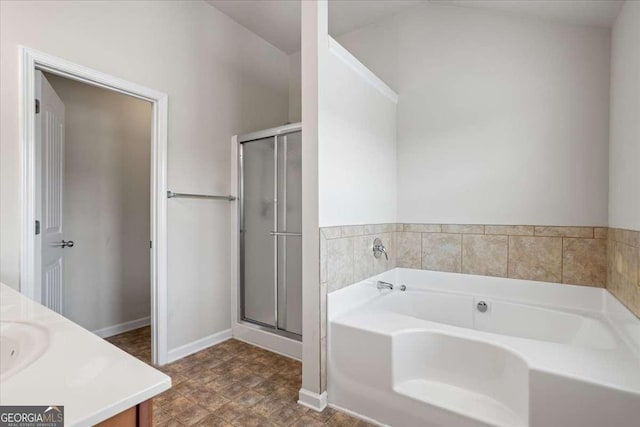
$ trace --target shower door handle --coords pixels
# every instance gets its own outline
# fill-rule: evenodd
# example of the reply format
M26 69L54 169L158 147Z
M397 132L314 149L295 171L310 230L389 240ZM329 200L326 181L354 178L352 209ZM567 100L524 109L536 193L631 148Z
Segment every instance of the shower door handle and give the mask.
M288 232L281 232L271 231L270 234L272 236L298 236L298 237L302 236L302 233Z

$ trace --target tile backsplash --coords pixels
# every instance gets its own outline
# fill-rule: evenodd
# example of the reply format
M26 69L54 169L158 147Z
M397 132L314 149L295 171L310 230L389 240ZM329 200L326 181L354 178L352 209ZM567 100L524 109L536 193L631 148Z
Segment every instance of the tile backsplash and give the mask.
M607 259L608 263L607 274L607 289L633 312L636 316L640 317L640 231L611 228L608 231L608 252Z
M374 275L396 267L398 258L397 245L397 232L402 226L397 224L374 224L372 225L347 226L320 228L320 282L326 284L328 292L336 290ZM388 259L383 255L376 259L373 254L373 239L379 237L386 248Z
M322 228L320 232L321 248L321 280L330 292L395 267L402 267L492 276L604 287L607 280L607 227L563 227L523 225L432 224L378 224ZM373 257L372 242L375 237L380 237L387 248L389 260Z

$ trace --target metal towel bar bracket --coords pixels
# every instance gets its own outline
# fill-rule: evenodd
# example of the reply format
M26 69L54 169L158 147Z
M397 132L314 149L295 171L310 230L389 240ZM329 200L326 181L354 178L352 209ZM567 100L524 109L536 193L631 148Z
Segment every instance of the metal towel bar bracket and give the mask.
M235 196L229 195L210 195L200 194L182 193L174 192L169 190L167 193L167 198L192 198L207 199L222 200L233 201L237 199Z

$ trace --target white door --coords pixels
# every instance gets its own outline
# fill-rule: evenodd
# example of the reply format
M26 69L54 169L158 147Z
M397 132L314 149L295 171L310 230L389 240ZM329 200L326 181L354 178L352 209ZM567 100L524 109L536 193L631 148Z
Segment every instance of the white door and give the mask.
M63 260L65 243L63 237L64 140L65 106L41 71L36 70L36 141L39 163L37 180L38 186L36 193L37 221L35 232L40 234L36 247L36 272L40 279L40 285L35 294L42 304L59 313L62 313Z

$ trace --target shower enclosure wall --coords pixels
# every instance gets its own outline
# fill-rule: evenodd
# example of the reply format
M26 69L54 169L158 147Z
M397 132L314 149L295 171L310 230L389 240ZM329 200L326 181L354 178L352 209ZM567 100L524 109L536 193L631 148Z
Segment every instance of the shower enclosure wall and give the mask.
M291 339L300 341L302 332L302 230L301 153L301 124L295 124L244 135L238 137L239 162L238 185L240 206L239 213L239 270L238 321L248 326Z

